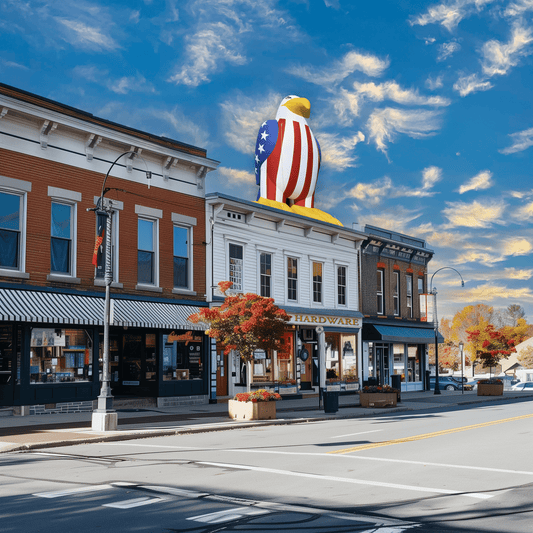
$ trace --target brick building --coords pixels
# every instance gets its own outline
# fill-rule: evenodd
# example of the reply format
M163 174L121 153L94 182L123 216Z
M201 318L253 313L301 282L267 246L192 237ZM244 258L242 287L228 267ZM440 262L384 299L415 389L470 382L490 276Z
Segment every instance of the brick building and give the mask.
M364 316L363 323L363 379L367 382L390 385L397 379L391 376L400 376L402 390L422 390L427 388L425 373L428 368L427 353L427 345L434 342L433 324L428 324L421 314L419 295L427 292L427 265L435 253L426 246L425 241L395 232L367 225L363 232L368 236L362 245L361 264L361 309Z
M100 197L105 177L105 203L112 208L112 263L113 271L110 346L111 384L114 396L159 398L159 403L171 401L206 401L208 396L208 343L201 328L186 321L189 314L206 305L205 198L205 175L219 164L207 158L206 150L100 119L87 113L0 83L0 405L33 406L24 411L33 412L90 408L100 389L99 365L102 349L104 278L104 258L98 253L96 269L92 262L97 228L104 218L92 211Z

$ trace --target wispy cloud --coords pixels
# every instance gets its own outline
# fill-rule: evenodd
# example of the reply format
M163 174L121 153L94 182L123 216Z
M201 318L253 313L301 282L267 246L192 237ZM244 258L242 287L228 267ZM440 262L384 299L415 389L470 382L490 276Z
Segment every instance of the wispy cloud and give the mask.
M487 283L473 288L467 289L462 295L464 301L475 302L491 302L495 300L502 299L506 301L512 301L533 300L533 293L530 287L515 288L511 288L503 285L499 285L491 283Z
M350 51L340 59L334 62L331 67L292 66L286 70L287 73L303 79L309 82L329 88L343 81L350 75L358 71L370 76L375 77L382 75L389 65L388 59L384 60L374 55L362 53L355 51Z
M523 206L518 209L516 213L516 218L520 219L521 220L528 220L532 218L533 218L533 202L530 202Z
M455 91L459 92L460 96L466 96L472 93L480 91L485 91L490 89L494 86L490 82L483 78L479 78L478 74L473 74L466 76L461 76L453 86Z
M431 90L433 90L438 89L443 87L443 77L441 76L437 76L435 77L429 76L425 83L426 87Z
M144 76L137 74L136 76L124 77L117 80L108 82L107 86L112 91L118 94L126 94L130 92L155 93L156 92L154 86L144 78Z
M533 246L529 240L523 237L512 237L514 238L507 239L503 241L502 249L504 256L516 256L529 255L533 250Z
M171 110L151 110L152 115L156 116L172 125L175 132L185 141L195 145L204 147L208 145L209 141L208 130L199 125L198 121L191 118L190 114L185 113L180 107L176 106Z
M368 83L363 83L355 82L353 86L356 92L360 97L376 102L381 102L386 100L390 100L399 104L405 105L440 106L446 106L450 104L450 100L446 98L437 96L429 96L431 97L420 96L416 90L402 88L395 82L390 81L380 84L376 84L372 82Z
M455 41L444 43L438 47L438 52L437 61L443 61L450 57L455 53L461 49L461 45Z
M506 206L504 202L500 200L493 200L481 201L476 200L471 203L457 202L447 202L447 206L441 213L448 219L449 223L448 227L454 227L461 226L475 228L487 228L491 226L495 223L502 223L502 217Z
M454 30L463 19L468 17L472 14L480 11L488 4L495 0L455 0L453 1L445 2L428 7L427 12L411 19L409 24L424 26L430 24L439 24L450 31Z
M379 150L387 154L387 142L393 142L398 133L405 134L414 138L419 138L434 134L440 127L440 113L435 111L413 110L403 110L391 108L377 109L371 114L366 125L369 132L369 138L374 142Z
M510 154L515 153L526 150L533 145L533 127L525 130L508 135L512 138L512 145L504 149L500 150L501 153L506 154Z
M322 160L322 164L332 167L337 170L344 170L347 168L356 166L356 162L357 158L353 152L356 145L366 139L362 132L358 132L354 135L344 136L335 133L317 132L316 135L321 147Z
M479 173L464 184L459 187L458 192L461 194L473 190L481 190L490 188L493 184L492 175L491 171L485 170Z
M281 94L273 92L259 98L255 98L247 96L238 91L233 98L227 100L221 104L224 132L227 143L232 147L240 152L247 154L254 154L255 144L260 125L266 120L275 118L276 111L283 97Z
M30 69L26 66L16 62L3 59L0 59L0 64L5 67L8 68L15 68L23 70L28 70Z
M394 198L399 197L431 197L438 193L431 190L436 183L442 179L442 170L436 166L432 166L422 170L422 186L417 188L411 188L404 186L395 186L390 195Z
M111 37L103 32L100 28L86 24L78 20L74 20L63 18L56 18L56 21L66 27L69 31L65 32L64 38L71 44L79 47L93 49L99 51L112 51L120 48L120 45Z
M227 179L235 184L256 185L256 181L255 177L253 173L242 170L226 167L218 167L217 172Z
M533 0L518 0L518 1L510 3L507 7L504 13L506 16L515 17L523 16L527 11L533 11Z
M381 209L377 212L373 210L364 214L358 215L358 223L363 225L367 224L384 228L390 228L392 224L395 230L402 233L408 233L410 223L420 217L421 213L415 210L406 208L398 204L385 209Z
M364 183L360 182L346 193L347 197L352 197L374 206L380 203L382 199L386 196L392 187L392 180L387 176L382 178L371 183Z

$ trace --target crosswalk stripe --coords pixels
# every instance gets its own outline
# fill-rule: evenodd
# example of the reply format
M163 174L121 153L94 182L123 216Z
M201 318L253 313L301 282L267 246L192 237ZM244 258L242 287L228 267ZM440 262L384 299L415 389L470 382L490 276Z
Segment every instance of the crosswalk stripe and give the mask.
M155 498L142 497L140 498L132 499L106 504L102 506L120 509L128 509L152 504L162 502L168 499L159 497Z
M245 516L251 516L263 514L268 514L270 510L259 509L251 507L241 507L205 514L187 518L187 520L192 520L204 523L212 524L232 521L233 520L237 520Z
M33 496L45 498L57 498L74 494L93 492L101 491L106 490L113 488L113 486L108 484L100 485L82 487L74 489L70 489L59 491L46 492L33 494Z

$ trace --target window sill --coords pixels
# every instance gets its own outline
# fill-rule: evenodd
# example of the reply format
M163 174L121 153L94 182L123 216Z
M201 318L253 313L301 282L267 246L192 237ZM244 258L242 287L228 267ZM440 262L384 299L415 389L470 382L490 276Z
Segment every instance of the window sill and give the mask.
M51 281L56 282L72 284L81 284L81 279L79 278L74 277L66 275L50 274L48 275L47 276L47 281Z
M104 280L100 278L96 278L98 279L94 279L94 285L97 286L104 286L105 288L105 280ZM118 288L122 289L123 288L123 284L118 282L112 282L110 286L113 288Z
M161 293L164 291L161 287L157 287L152 285L141 284L137 284L135 287L136 290L145 291L147 291Z
M171 290L173 294L192 295L194 296L197 295L197 292L192 290L175 288Z
M24 272L7 269L4 269L0 268L0 277L7 277L23 279L29 279L31 274Z

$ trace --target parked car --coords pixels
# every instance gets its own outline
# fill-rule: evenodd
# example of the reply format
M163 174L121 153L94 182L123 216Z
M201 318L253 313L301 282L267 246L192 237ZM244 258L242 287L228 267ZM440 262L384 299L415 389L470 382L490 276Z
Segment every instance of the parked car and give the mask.
M461 390L462 384L451 377L445 376L439 376L439 388L442 390ZM430 377L430 389L434 391L435 385L435 377ZM464 384L465 387L464 390L472 390L472 387L467 388L469 384Z
M519 382L511 387L511 391L516 391L533 392L533 382Z

